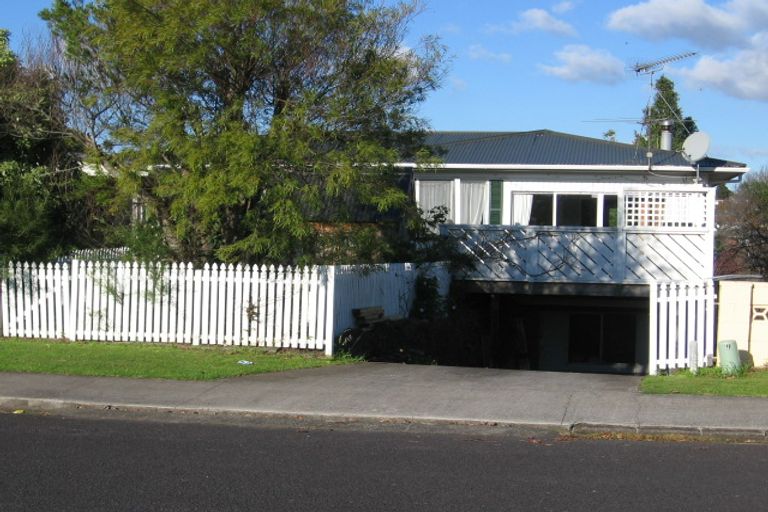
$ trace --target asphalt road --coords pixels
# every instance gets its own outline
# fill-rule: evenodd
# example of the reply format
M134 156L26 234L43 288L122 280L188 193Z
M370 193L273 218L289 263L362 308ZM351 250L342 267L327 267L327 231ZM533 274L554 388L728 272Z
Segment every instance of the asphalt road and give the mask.
M768 503L768 445L641 442L561 439L552 434L477 431L435 432L425 429L401 433L397 427L388 429L247 425L227 425L0 414L0 510L7 512L21 510L152 510L377 511L381 510L458 511L481 510L642 511L764 510Z

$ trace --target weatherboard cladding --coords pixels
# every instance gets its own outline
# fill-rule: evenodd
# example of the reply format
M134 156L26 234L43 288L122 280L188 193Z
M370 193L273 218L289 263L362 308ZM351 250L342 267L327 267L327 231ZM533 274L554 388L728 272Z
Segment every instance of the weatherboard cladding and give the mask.
M433 132L428 134L425 142L445 164L571 165L583 166L596 165L643 166L648 164L645 148L638 146L567 134L546 130L525 132ZM692 166L681 154L671 151L653 150L652 165L657 166ZM708 158L699 163L703 167L730 166L740 167L744 165L715 159Z

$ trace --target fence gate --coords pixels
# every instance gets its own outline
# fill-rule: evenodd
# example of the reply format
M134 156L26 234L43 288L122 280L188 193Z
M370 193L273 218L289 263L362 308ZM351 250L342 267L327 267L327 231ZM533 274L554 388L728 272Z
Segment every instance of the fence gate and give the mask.
M682 368L696 368L711 365L715 352L715 333L714 329L715 307L715 288L712 280L668 282L650 282L649 327L649 374L654 375L663 370Z

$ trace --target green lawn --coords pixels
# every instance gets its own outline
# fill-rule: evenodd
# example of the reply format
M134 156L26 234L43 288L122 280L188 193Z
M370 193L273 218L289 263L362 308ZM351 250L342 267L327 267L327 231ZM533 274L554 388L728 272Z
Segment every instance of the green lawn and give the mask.
M200 347L166 344L99 342L67 342L40 340L2 339L0 343L0 371L92 376L108 376L186 380L205 380L268 372L317 367L354 362L351 358L329 359L319 355L292 351L270 352L260 348L242 347ZM241 360L253 361L252 365L237 364Z
M752 370L736 376L723 376L717 367L712 369L702 369L699 375L694 375L688 371L675 372L670 375L654 376L646 376L641 383L641 391L646 393L665 394L677 393L682 394L730 396L745 396L768 397L768 370Z

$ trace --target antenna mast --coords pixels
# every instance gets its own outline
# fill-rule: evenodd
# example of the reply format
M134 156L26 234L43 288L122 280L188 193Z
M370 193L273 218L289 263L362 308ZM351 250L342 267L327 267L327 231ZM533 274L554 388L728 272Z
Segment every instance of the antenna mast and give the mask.
M665 64L685 59L697 55L698 52L687 52L674 55L654 61L642 63L638 62L631 68L637 75L644 74L650 75L650 85L652 91L654 86L654 80L653 75L664 67ZM646 125L646 135L648 146L648 162L650 171L651 159L650 142L651 136L651 123L647 118L650 111L650 102L646 108L645 113L646 120L642 123Z

